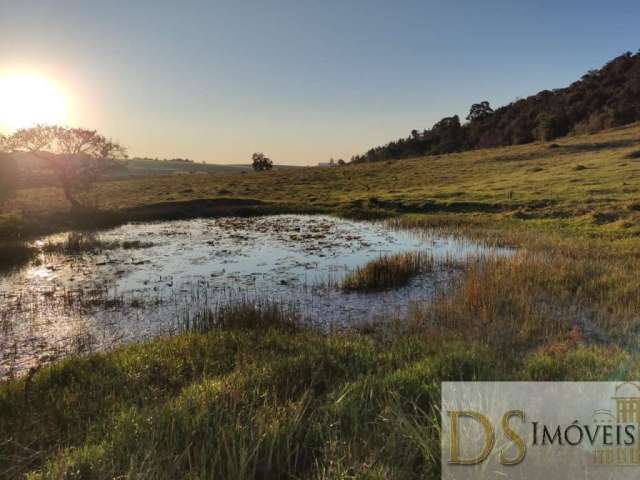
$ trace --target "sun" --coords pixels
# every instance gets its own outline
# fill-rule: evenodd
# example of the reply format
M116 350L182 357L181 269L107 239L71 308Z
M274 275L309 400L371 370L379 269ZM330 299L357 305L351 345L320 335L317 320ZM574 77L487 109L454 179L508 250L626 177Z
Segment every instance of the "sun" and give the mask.
M0 73L0 131L11 132L17 129L41 124L46 125L65 124L67 120L67 99L63 92L53 83L46 78L35 74L9 73Z

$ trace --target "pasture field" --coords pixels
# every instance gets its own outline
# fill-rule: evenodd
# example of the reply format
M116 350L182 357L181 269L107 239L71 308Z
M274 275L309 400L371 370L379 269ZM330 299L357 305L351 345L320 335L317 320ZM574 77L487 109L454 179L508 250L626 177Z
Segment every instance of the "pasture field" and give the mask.
M440 466L438 411L441 380L594 380L637 379L640 373L637 343L640 332L640 124L592 135L559 139L555 144L535 144L408 160L330 168L310 168L229 174L189 174L102 182L81 198L100 212L69 215L62 193L53 188L24 189L4 206L0 229L9 246L50 231L110 225L131 220L291 212L326 213L365 219L386 219L393 228L443 232L517 250L513 256L460 262L446 266L457 271L448 288L399 323L362 325L346 331L320 331L304 326L294 314L266 301L208 312L184 333L63 360L0 384L0 431L12 433L0 445L0 477L9 478L267 478L437 478ZM398 274L384 276L384 287L395 278L403 282L426 263L408 255L387 260ZM379 285L381 261L351 279L358 288Z

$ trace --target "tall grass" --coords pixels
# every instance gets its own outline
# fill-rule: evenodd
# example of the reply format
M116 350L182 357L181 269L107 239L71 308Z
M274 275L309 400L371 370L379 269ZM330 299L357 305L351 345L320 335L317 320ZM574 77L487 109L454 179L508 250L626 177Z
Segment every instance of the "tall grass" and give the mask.
M222 302L192 314L186 313L182 320L182 330L192 332L206 332L216 330L232 330L236 329L253 330L266 330L274 328L290 331L296 331L301 325L301 316L298 309L294 303L275 302L262 298L251 298L245 297L228 302Z
M367 291L387 289L404 285L419 273L433 271L436 264L433 255L426 252L408 252L390 255L382 255L376 259L369 262L362 267L358 267L346 275L341 284L342 289L348 291Z
M62 242L48 241L42 247L42 251L46 253L57 253L67 255L78 255L84 253L96 252L104 250L112 250L120 248L125 249L147 248L154 245L148 242L136 241L103 240L100 236L94 233L86 232L70 232Z
M510 257L486 257L479 261L469 263L439 292L431 303L418 309L413 319L420 330L425 330L435 335L483 343L490 346L506 356L560 340L573 331L580 332L582 343L617 343L630 346L636 341L640 320L640 274L640 256L631 248L631 244L622 241L612 249L612 243L593 240L564 239L540 234L531 247Z
M0 384L0 431L11 433L0 440L0 478L71 478L94 479L121 478L227 478L250 479L283 478L355 478L406 479L438 478L440 462L439 425L440 382L461 380L576 379L632 378L640 372L640 359L616 349L574 346L536 350L502 363L494 350L467 343L448 341L419 334L378 343L365 336L319 334L302 330L294 333L270 329L257 334L246 329L183 335L125 347L107 353L67 360L35 372L32 376Z
M302 331L292 333L271 329L256 335L248 330L191 334L127 347L46 367L27 378L0 385L0 429L13 433L3 441L0 457L0 478L18 478L31 471L31 478L150 478L159 479L182 478L335 478L339 471L354 477L376 474L378 478L423 478L437 475L437 421L430 413L439 400L438 383L441 378L470 379L485 376L491 369L491 355L471 347L440 349L421 338L397 339L383 348L362 336L326 335Z

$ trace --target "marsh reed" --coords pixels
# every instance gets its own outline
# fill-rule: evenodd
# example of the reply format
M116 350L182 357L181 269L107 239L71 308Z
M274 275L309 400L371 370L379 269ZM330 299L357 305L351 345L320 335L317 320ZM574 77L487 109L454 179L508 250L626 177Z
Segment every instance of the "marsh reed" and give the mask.
M217 302L193 313L186 311L182 319L181 326L184 331L201 333L216 330L266 330L273 328L288 331L297 330L301 324L301 315L296 304L292 303L282 303L259 297L257 298L241 297L229 302Z
M427 252L418 251L416 252L407 252L390 255L382 255L361 267L358 267L346 275L341 284L341 288L346 291L372 291L398 287L408 283L417 273L432 272L435 268L437 263L433 255Z

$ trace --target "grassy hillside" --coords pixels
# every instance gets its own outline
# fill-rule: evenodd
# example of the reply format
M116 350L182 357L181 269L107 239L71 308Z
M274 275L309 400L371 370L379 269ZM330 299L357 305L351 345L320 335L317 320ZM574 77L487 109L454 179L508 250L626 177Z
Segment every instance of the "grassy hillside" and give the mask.
M382 211L405 212L451 212L473 214L487 214L500 217L552 222L627 234L638 232L638 195L640 191L640 123L594 135L570 137L553 144L542 143L437 156L334 168L314 168L233 174L199 174L165 177L141 178L103 182L85 196L85 202L104 210L113 211L170 202L184 202L205 199L250 199L265 202L275 208L316 209L356 214L376 214ZM43 224L42 219L56 215L55 221L70 220L64 214L68 208L61 191L53 188L22 189L4 208L5 233L15 232L22 225L28 230ZM156 213L162 216L162 207Z
M34 232L48 222L61 229L68 222L93 222L199 214L262 213L287 210L318 210L367 217L391 216L396 228L435 229L521 249L512 257L460 264L457 279L431 303L412 311L401 325L377 326L331 334L278 323L277 317L262 318L241 306L231 313L254 320L253 324L226 317L222 328L163 338L101 354L69 359L0 385L0 431L12 433L0 443L0 477L13 478L28 472L31 478L312 478L413 479L438 477L440 461L437 412L441 380L501 379L561 380L636 379L640 373L637 347L640 319L640 124L595 135L567 138L555 145L539 144L331 169L316 168L243 174L199 174L102 182L88 198L107 213L69 220L62 194L54 189L24 189L8 204L4 218L5 236L21 229Z

